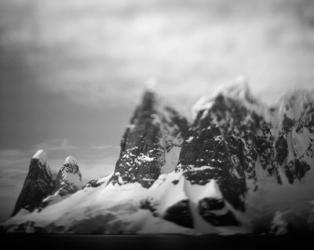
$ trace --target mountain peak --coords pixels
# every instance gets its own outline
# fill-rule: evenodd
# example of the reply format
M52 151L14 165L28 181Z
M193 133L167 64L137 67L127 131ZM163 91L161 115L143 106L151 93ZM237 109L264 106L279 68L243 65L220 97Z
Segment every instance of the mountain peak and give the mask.
M38 159L42 165L48 164L47 163L47 156L46 152L42 149L38 149L40 150L37 150L35 154L33 155L32 159Z
M78 162L76 158L71 155L70 155L67 157L66 158L64 162L64 165L78 165Z
M248 81L245 77L241 76L239 76L233 81L224 85L222 85L222 87L218 89L218 94L222 94L229 97L234 98L245 100L250 100L252 95L251 94L251 93Z
M141 106L143 110L151 110L153 109L155 105L157 100L157 96L155 92L151 90L147 89L148 90L145 90L142 96Z
M47 156L43 149L39 149L33 156L30 163L28 173L25 179L23 187L20 194L18 198L12 215L14 215L22 209L29 210L27 211L32 211L37 208L38 208L41 203L42 199L46 197L52 193L53 189L54 182L52 174L49 167L47 163Z
M215 102L217 98L221 96L233 99L240 100L245 104L251 105L252 104L256 103L256 99L252 96L248 81L245 77L241 76L239 76L234 80L230 82L223 84L215 91L211 94L206 96L202 96L194 105L192 109L193 118L195 118L200 111L209 110Z
M63 165L60 170L57 179L58 177L63 181L68 179L70 175L76 175L78 176L80 181L81 181L81 174L79 168L78 162L76 158L75 157L70 155L71 156L66 157L66 158Z

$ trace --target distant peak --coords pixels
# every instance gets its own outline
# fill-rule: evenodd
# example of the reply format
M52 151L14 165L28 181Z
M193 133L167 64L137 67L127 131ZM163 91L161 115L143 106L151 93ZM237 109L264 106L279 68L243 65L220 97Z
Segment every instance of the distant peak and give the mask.
M218 94L222 94L227 96L240 98L243 99L247 99L251 94L247 78L246 78L243 76L239 76L233 81L229 83L222 85L222 87L218 89Z
M47 162L47 156L46 152L42 149L40 149L33 155L32 159L38 159L42 165L45 165Z
M194 105L192 109L193 117L195 118L198 112L200 111L209 109L214 103L216 98L221 95L225 97L241 100L247 103L254 103L256 102L252 96L248 82L247 78L243 76L239 76L234 80L221 85L218 89L211 94L206 96L202 96Z
M65 162L64 160L64 165L73 165L71 166L75 165L78 166L78 162L76 158L70 155L71 156L66 157Z
M216 91L213 92L213 95L211 95L211 98L214 98L219 95L223 95L223 96L232 98L239 99L251 102L254 102L254 98L252 96L248 80L246 77L242 76L238 76L237 78L229 82L224 83L219 86Z

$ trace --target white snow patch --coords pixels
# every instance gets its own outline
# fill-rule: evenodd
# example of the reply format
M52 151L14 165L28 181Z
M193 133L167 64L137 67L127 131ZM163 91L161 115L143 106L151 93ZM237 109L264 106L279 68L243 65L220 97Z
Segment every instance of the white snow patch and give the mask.
M164 179L164 176L160 176L150 189L150 197L153 197L153 200L157 201L158 205L157 210L159 214L164 214L165 211L170 207L180 201L188 199L187 195L185 194L184 187L185 180L184 176L180 173L170 172ZM179 183L175 184L172 182L176 180Z
M139 160L146 162L151 162L155 159L153 157L149 157L148 155L140 154L138 157Z
M214 139L215 141L219 141L219 142L223 140L223 136L221 135L217 135L219 136L215 136Z
M67 197L62 197L60 196L58 190L57 192L51 195L50 195L43 200L44 203L48 203L50 205L54 204L60 201L65 198Z
M249 87L248 80L246 77L242 76L238 76L235 80L225 84L221 86L220 87L217 91L217 93L222 93L227 96L234 97L236 97L244 100L250 95L250 91Z
M297 133L294 128L292 131L292 145L297 157L304 155L309 146L310 145L312 144L311 139L312 139L311 136L312 136L310 132L309 132L307 128L304 128L302 132L303 133Z
M193 105L192 110L192 116L193 120L195 119L198 113L204 110L207 110L211 108L214 103L213 97L211 96L203 96Z
M215 168L211 166L202 166L200 167L194 167L190 170L195 171L201 171L209 169L211 170Z
M186 141L186 142L190 143L194 138L194 136L190 136Z
M137 126L134 124L129 124L128 126L127 124L127 129L128 127L131 131Z
M65 162L64 160L64 165L74 165L78 166L78 162L76 158L70 155L71 156L66 157Z
M64 172L63 175L63 180L68 182L74 185L78 188L81 188L83 185L83 183L82 183L80 175L78 173L74 174L69 172ZM63 184L62 182L61 185Z
M174 170L178 162L180 154L181 148L182 147L173 146L170 151L165 153L165 165L161 168L161 172L162 174L169 173Z
M158 114L152 114L151 116L153 119L152 124L154 125L158 125L162 123L160 118Z
M33 156L32 159L38 159L42 165L46 165L47 163L47 156L46 152L42 149L38 150Z

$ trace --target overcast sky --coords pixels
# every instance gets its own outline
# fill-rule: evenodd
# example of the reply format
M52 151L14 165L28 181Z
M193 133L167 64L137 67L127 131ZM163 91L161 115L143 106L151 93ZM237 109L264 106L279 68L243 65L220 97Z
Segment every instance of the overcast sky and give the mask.
M314 1L308 0L131 0L104 1L100 0L1 0L0 5L0 203L0 221L6 218L12 210L28 169L29 160L36 150L42 148L46 150L51 168L57 170L68 154L72 154L79 160L81 171L85 180L111 173L118 156L120 139L143 90L148 83L155 82L156 91L188 116L190 106L202 95L211 93L218 85L242 75L248 78L253 93L268 103L272 103L288 88L311 88L314 84Z

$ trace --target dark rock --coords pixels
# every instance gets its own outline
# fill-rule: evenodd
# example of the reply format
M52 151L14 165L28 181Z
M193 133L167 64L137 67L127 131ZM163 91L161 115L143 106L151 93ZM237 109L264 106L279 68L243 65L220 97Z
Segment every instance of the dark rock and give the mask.
M239 226L240 224L240 222L239 222L231 211L228 211L226 214L218 215L209 211L200 209L199 212L203 219L207 221L209 223L215 226Z
M193 220L193 219L189 205L189 200L183 200L173 205L167 209L163 217L164 219L172 222L179 225L184 227L193 228L194 223Z
M93 179L91 180L86 184L82 187L82 189L92 187L90 188L95 188L100 186L105 182L101 182L97 179Z
M142 200L140 203L140 208L145 210L149 210L154 216L158 216L157 210L156 209L152 202L148 199L144 199L146 200Z
M223 209L225 207L225 203L224 203L223 199L211 198L205 198L199 201L199 207L206 210L216 210Z
M296 179L300 180L305 176L306 172L310 170L312 168L306 162L298 159L295 159L295 160L288 161L290 162L285 166L285 172L288 179L289 183L293 184Z
M280 165L282 165L285 159L287 158L288 154L288 144L286 138L282 135L277 139L275 147L277 154L277 160Z
M295 125L295 121L287 116L288 115L284 114L283 117L282 127L284 132L287 133L289 133L294 125Z
M174 180L171 182L175 185L179 183L179 180Z
M29 170L27 175L21 192L17 200L12 216L14 216L21 208L31 211L39 207L43 199L52 193L54 188L54 181L51 173L48 166L44 164L38 159L32 159L30 163Z

